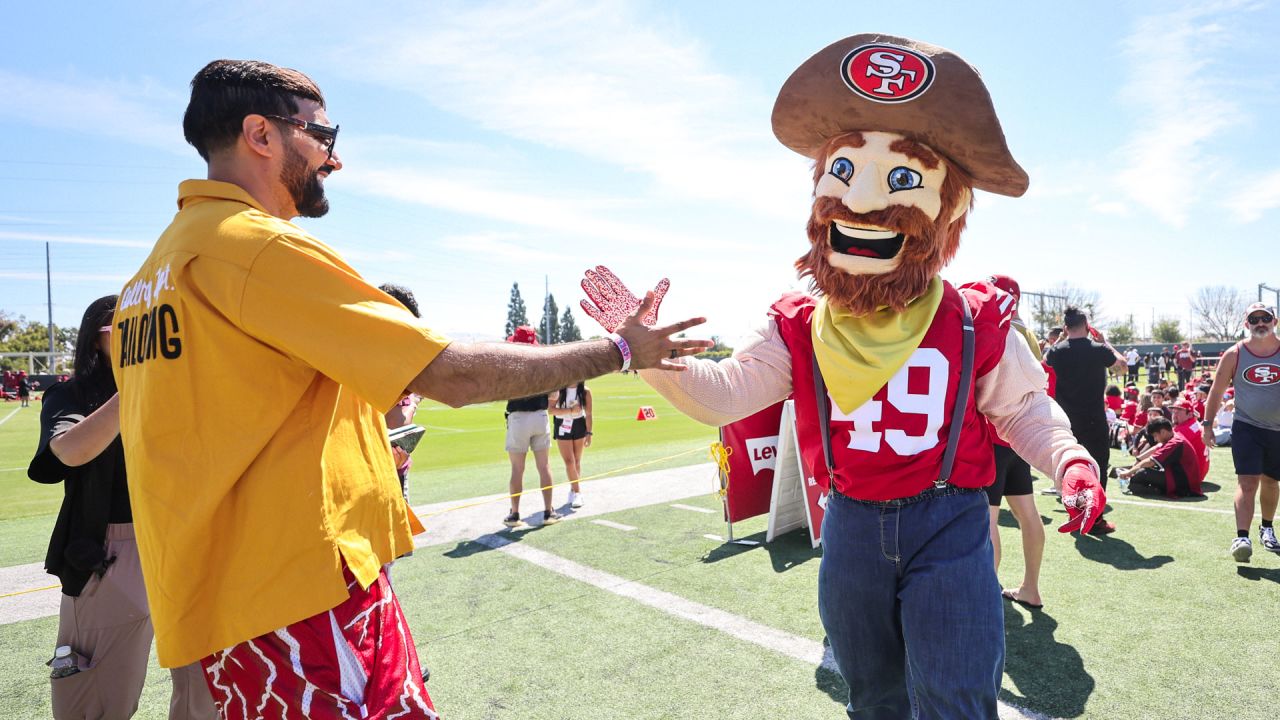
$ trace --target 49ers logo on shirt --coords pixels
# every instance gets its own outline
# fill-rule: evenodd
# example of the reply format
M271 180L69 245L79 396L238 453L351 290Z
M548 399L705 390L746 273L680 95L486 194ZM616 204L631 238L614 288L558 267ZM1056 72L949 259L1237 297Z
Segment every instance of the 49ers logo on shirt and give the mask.
M1243 376L1246 381L1254 385L1266 386L1275 384L1280 381L1280 366L1270 363L1264 363L1251 366L1244 371Z
M891 104L905 102L920 96L929 88L935 77L934 65L929 58L912 50L891 44L868 44L856 48L848 53L841 62L840 69L842 80L853 92L872 101Z

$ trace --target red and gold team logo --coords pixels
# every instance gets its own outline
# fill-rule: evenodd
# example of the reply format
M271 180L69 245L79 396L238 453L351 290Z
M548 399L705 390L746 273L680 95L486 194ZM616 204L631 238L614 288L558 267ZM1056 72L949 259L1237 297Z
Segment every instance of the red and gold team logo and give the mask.
M1280 366L1269 363L1264 363L1251 366L1244 371L1243 376L1246 381L1255 385L1273 385L1280 381Z
M840 66L842 80L855 93L870 100L883 103L901 103L917 98L929 88L935 77L934 66L929 58L910 49L890 44L867 44L854 49L845 56Z

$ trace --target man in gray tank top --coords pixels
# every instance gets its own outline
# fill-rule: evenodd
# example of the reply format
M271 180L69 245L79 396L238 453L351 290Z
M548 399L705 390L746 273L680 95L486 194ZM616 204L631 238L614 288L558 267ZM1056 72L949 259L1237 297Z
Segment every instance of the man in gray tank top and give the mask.
M1276 335L1277 318L1275 309L1260 302L1251 305L1245 312L1245 324L1250 336L1226 351L1220 361L1210 392L1202 425L1206 446L1215 447L1213 427L1226 387L1234 385L1235 415L1232 427L1232 454L1238 481L1234 505L1238 535L1231 543L1231 554L1237 562L1247 562L1253 552L1248 530L1253 517L1255 493L1260 497L1261 513L1260 539L1264 549L1280 554L1280 544L1272 527L1280 494L1280 409L1280 339Z

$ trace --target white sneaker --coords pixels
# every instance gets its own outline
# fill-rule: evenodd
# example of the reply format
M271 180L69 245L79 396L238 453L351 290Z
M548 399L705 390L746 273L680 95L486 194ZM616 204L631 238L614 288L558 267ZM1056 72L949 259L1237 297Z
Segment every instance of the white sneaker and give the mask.
M1261 527L1260 532L1262 547L1266 550L1275 553L1280 553L1280 541L1277 541L1277 537L1273 527Z
M582 496L580 492L570 491L569 496L569 504L571 508L581 508L583 504Z
M1232 541L1231 548L1231 554L1236 561L1242 563L1249 562L1252 552L1252 544L1249 538L1245 537L1237 537Z

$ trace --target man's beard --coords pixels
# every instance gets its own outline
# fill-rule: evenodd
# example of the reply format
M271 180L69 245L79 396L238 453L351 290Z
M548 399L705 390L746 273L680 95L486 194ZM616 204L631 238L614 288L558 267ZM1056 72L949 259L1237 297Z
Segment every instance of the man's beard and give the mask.
M293 201L298 217L317 218L324 216L329 211L329 203L324 194L324 189L319 177L319 171L332 169L330 165L323 165L313 171L309 169L305 158L290 145L285 146L285 157L280 179L288 191Z
M1264 324L1260 325L1251 325L1251 334L1254 339L1261 339L1273 334L1273 331L1269 324Z
M897 206L884 210L861 214L850 211L837 197L820 197L815 199L807 230L811 245L810 251L795 262L801 277L810 277L812 285L833 304L849 311L856 316L866 316L882 306L902 313L910 301L924 294L931 280L955 254L966 216L950 221L957 200L945 200L937 221L931 220L921 209L911 206ZM830 264L828 254L835 251L830 243L831 225L834 220L856 225L880 227L900 233L905 239L897 255L897 267L884 274L851 274Z

